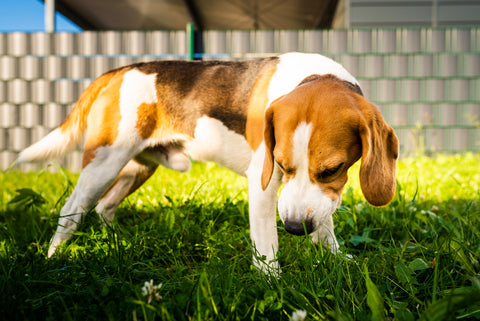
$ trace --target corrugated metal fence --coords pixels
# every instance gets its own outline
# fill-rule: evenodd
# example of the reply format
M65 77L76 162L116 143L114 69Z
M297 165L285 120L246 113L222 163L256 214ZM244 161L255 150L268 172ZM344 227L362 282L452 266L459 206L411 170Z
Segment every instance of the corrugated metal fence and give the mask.
M204 31L204 59L246 59L293 51L322 53L342 63L360 82L367 97L380 107L386 119L395 129L400 139L402 152L456 152L480 150L480 27L465 28L401 28L330 30L217 31ZM110 69L135 62L162 59L187 59L186 31L107 31L93 32L48 34L44 33L14 33L0 34L0 168L5 169L15 158L18 152L44 135L63 120L82 91L100 74ZM69 169L79 170L81 161L80 151L76 151L60 162ZM34 165L25 165L24 170L39 168Z

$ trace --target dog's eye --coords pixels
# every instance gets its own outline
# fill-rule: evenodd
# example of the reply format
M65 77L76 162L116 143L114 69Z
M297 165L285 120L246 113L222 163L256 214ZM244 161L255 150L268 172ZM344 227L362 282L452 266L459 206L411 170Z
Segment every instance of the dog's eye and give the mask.
M338 173L341 168L343 167L344 163L340 163L340 164L334 167L326 169L316 175L318 180L324 180L329 178L333 176L337 173Z
M277 162L278 165L283 172L288 175L291 175L295 173L295 168L291 167L284 167L281 163Z

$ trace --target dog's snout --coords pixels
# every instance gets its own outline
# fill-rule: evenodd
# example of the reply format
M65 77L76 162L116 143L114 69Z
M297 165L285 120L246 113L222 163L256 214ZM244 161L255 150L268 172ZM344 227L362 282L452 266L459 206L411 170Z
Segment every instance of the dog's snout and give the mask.
M313 231L313 225L311 220L303 221L298 221L286 220L284 226L285 224L285 230L291 234L299 236L312 233Z

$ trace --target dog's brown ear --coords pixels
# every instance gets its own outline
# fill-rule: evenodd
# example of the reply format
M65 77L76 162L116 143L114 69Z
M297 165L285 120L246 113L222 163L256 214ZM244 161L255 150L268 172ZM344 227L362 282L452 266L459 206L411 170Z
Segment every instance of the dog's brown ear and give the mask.
M381 206L386 205L393 199L396 188L396 163L399 151L399 143L394 131L384 120L381 114L375 105L363 100L361 108L365 117L362 121L360 128L360 134L362 145L362 157L360 171L360 181L362 192L369 203L375 206Z
M273 122L273 108L271 107L266 111L265 118L264 136L265 152L265 156L262 175L261 178L262 189L265 191L272 177L274 166L274 159L273 152L275 145L275 136Z

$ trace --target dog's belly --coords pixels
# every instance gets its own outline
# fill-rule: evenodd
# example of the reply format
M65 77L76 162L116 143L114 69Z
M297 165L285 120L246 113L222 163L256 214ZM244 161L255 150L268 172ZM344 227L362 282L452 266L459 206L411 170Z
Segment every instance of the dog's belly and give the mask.
M230 130L219 120L205 116L198 119L193 139L185 143L185 152L193 159L199 161L212 161L237 173L245 176L245 172L249 165L251 158L252 151L244 136L238 134Z

